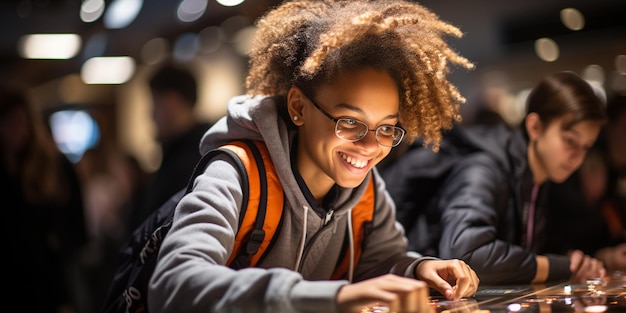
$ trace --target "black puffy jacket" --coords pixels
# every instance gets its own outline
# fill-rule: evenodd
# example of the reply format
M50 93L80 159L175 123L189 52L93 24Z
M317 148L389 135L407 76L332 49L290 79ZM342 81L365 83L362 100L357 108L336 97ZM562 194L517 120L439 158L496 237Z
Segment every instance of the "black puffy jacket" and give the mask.
M458 126L445 136L438 153L421 147L417 142L406 154L382 170L389 192L396 202L399 221L404 225L409 241L409 248L424 254L447 259L452 258L463 259L475 270L483 285L529 284L536 275L536 251L541 253L541 233L545 216L542 204L547 186L542 186L537 204L535 224L535 248L531 249L523 248L521 240L525 226L524 208L529 201L532 183L532 178L526 157L527 142L520 130L513 131L504 126L480 126L464 127ZM546 254L550 262L548 281L563 281L570 277L568 256Z

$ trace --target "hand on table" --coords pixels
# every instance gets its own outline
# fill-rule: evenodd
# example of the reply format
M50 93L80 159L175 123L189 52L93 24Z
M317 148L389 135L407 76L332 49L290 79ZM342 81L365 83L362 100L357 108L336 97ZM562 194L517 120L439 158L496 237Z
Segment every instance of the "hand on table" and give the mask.
M595 279L604 277L606 275L606 271L603 264L600 260L593 258L589 255L585 255L581 250L575 250L569 253L570 265L570 270L572 273L570 280L571 282L584 283L590 279Z
M391 274L381 276L355 283L346 285L341 288L337 296L340 312L361 312L363 308L374 303L383 303L389 306L390 312L415 312L424 313L433 311L428 298L429 291L426 283L411 278L407 278Z
M437 290L447 298L451 300L457 300L463 297L471 296L475 294L479 284L479 279L473 269L462 260L455 259L451 260L427 260L420 263L416 270L416 277L425 282L432 288Z

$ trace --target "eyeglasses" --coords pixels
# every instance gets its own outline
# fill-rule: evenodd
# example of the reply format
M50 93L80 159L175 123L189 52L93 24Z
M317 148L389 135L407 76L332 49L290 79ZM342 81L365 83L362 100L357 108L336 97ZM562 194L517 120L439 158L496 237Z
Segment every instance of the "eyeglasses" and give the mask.
M387 147L394 147L400 144L404 136L406 131L400 127L389 125L383 125L379 126L374 130L370 130L366 123L353 118L336 118L326 111L311 98L312 97L307 96L316 109L318 110L331 120L336 123L335 129L335 133L338 138L350 142L355 142L364 138L369 131L375 132L375 137L379 145Z

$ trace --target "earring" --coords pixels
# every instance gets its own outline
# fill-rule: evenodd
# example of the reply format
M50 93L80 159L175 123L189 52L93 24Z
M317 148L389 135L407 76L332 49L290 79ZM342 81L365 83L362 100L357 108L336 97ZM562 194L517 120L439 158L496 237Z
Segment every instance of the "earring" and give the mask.
M293 116L293 120L296 121L299 119L298 116Z

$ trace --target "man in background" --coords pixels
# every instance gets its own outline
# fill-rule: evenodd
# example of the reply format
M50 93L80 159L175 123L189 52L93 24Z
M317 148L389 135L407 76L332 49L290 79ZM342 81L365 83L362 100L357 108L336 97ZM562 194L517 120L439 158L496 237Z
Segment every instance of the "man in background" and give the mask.
M200 159L199 142L205 131L210 127L210 123L199 121L194 110L197 103L197 83L195 77L189 70L171 65L166 65L155 72L149 81L149 85L153 103L152 114L156 129L156 140L160 143L162 151L162 161L158 170L153 174L142 194L138 205L130 221L132 230L142 223L145 218L178 191L185 187L197 161Z

